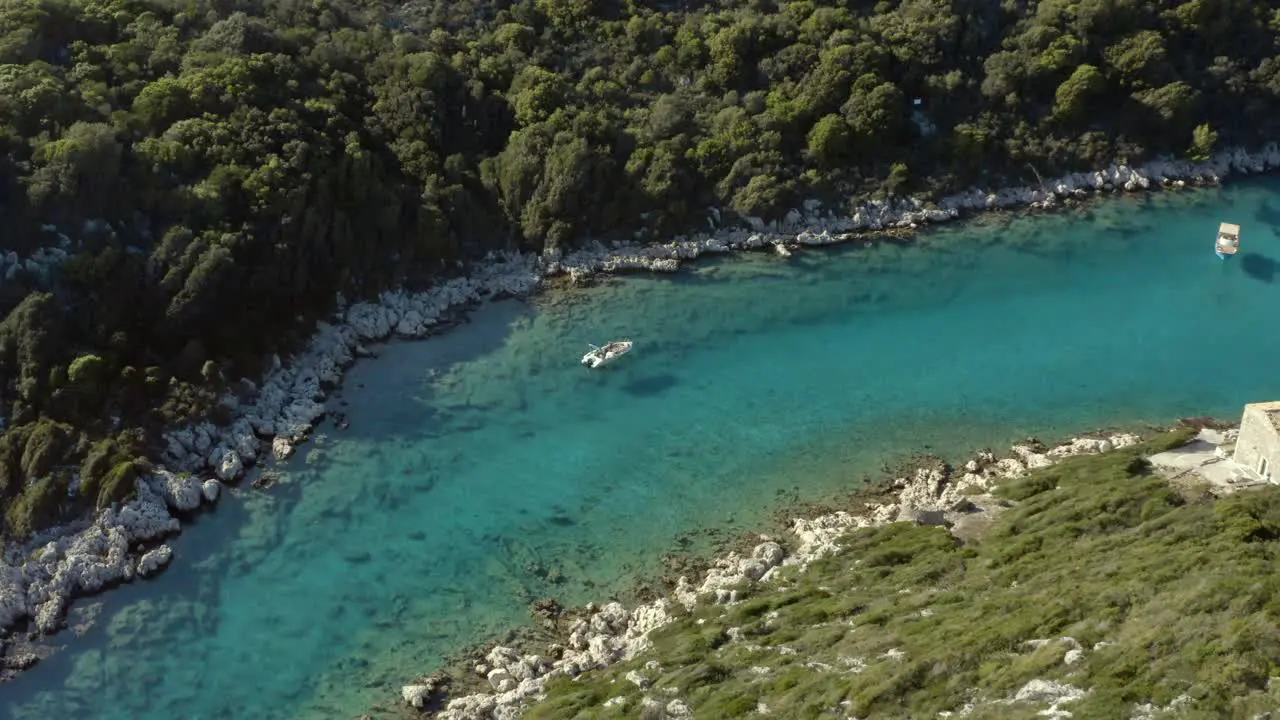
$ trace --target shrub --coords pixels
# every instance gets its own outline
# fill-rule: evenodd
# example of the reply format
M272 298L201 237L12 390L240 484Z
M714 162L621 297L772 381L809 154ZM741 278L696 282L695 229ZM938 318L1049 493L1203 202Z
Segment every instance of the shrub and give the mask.
M65 479L57 477L45 477L29 485L9 503L5 511L5 520L10 535L20 539L48 526L59 516L59 512L67 496L68 485Z
M930 717L976 702L971 718L1033 717L1038 708L998 704L1032 679L1059 680L1091 691L1069 708L1078 717L1128 717L1136 703L1166 704L1183 693L1193 698L1183 709L1188 717L1250 717L1276 705L1278 693L1267 689L1280 653L1280 580L1273 568L1280 547L1280 488L1268 487L1219 499L1190 502L1157 476L1134 472L1135 460L1188 439L1181 430L1132 449L1070 459L1007 484L1008 494L1025 499L998 516L980 543L959 549L943 529L900 523L858 530L844 538L841 552L812 564L787 590L761 587L757 596L733 608L707 608L702 625L688 618L652 633L652 649L631 662L657 660L665 669L655 687L679 687L697 717L731 717L762 702L781 718L821 717L833 707L857 716ZM558 684L547 699L560 715L539 714L543 704L534 705L535 717L594 717L595 705L568 702ZM621 682L622 668L586 674L595 688ZM1072 636L1084 649L1084 659L1068 667L1062 661L1070 646L1055 639ZM744 642L727 642L726 627L736 627ZM857 674L840 671L853 659L864 665ZM895 660L884 655L893 648L902 654ZM1029 640L1048 640L1036 649Z

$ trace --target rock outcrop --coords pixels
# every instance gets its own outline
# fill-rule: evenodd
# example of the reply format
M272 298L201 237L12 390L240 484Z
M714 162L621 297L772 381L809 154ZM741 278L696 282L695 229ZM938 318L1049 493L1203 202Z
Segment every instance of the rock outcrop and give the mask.
M143 554L139 560L137 566L137 574L143 577L148 577L157 573L165 567L172 560L173 554L172 549L166 545L161 545Z
M180 522L172 513L190 512L205 499L199 480L163 472L137 480L137 497L123 505L102 511L87 528L49 541L36 548L21 569L0 563L0 621L8 627L28 617L33 619L37 630L47 633L57 630L61 625L67 603L74 597L98 592L113 584L131 581L138 575L150 575L165 566L172 557L172 551L164 545L138 553L138 548L148 548L156 541L180 531Z

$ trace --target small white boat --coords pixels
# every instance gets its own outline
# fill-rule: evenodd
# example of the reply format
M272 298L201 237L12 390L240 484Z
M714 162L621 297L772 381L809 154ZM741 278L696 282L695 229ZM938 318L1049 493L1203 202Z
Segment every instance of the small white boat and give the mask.
M589 344L591 350L582 357L581 363L590 368L598 368L629 352L633 346L632 340L623 340L611 342L601 347Z
M1238 253L1240 244L1240 229L1239 225L1227 223L1221 223L1215 246L1215 252L1220 259L1225 259Z

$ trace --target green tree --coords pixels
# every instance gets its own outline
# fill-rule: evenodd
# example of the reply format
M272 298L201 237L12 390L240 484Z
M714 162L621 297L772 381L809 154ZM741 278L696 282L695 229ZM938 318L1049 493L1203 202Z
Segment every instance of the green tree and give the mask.
M863 75L855 83L850 97L841 108L841 113L847 121L854 141L860 148L874 156L873 147L882 151L898 142L906 122L906 102L903 92L893 83L881 81L874 75Z
M10 421L18 425L30 418L29 413L38 407L44 398L47 387L48 368L57 363L64 350L63 316L52 293L37 293L28 294L0 323L0 366L8 377L16 378L17 402L10 412Z
M1109 64L1118 72L1123 83L1132 88L1139 89L1162 76L1166 68L1167 54L1164 38L1155 30L1144 30L1127 37L1105 49L1103 54Z
M566 31L581 29L588 24L594 11L594 0L535 0L535 5L548 19L553 26Z
M562 76L540 67L531 65L525 67L516 76L508 93L517 124L524 127L545 121L566 102L570 89Z
M847 157L851 147L851 132L848 124L840 114L829 114L820 119L812 128L807 137L809 155L825 167L837 164Z
M75 358L71 363L67 372L67 378L75 387L82 391L96 393L101 389L107 370L106 364L101 357L91 354L86 354Z
M1188 154L1189 158L1196 161L1207 161L1212 154L1218 141L1218 133L1206 122L1195 127L1192 134L1192 139Z
M1199 93L1187 83L1180 81L1156 88L1140 91L1134 95L1135 99L1154 113L1165 125L1174 125L1184 122L1195 113L1200 97Z
M28 188L33 205L46 208L55 216L100 217L107 213L113 215L120 187L123 149L110 126L100 123L77 122L69 127L62 137L39 148L34 155L34 167Z
M788 195L787 187L771 174L758 174L751 177L747 184L734 194L732 202L733 210L745 216L754 216L773 217L784 206Z
M1055 93L1054 113L1060 118L1068 120L1081 118L1090 108L1090 103L1106 91L1106 80L1098 68L1092 65L1082 64L1074 71L1071 76L1060 84Z
M892 163L886 183L886 189L892 194L899 194L907 189L911 181L911 175L908 166L904 163Z
M945 191L1021 177L1029 162L1045 175L1088 169L1113 158L1261 144L1280 132L1280 24L1266 3L1220 0L1190 2L919 0L855 4L800 0L772 5L751 0L685 4L547 0L493 5L485 0L421 0L404 7L348 0L300 3L8 0L0 8L0 252L24 255L62 234L73 257L54 271L15 270L0 289L0 397L11 429L63 421L89 437L65 447L70 468L108 433L103 410L137 430L213 411L222 377L257 377L264 355L283 351L331 310L335 295L368 299L395 285L426 285L495 249L571 247L582 238L629 239L641 225L671 235L705 227L707 205L763 216L784 214L801 198L818 197L835 205L884 188ZM105 362L100 403L80 402L81 355ZM109 499L129 491L133 452L120 452L97 475L114 478ZM0 465L15 488L32 484L19 462Z

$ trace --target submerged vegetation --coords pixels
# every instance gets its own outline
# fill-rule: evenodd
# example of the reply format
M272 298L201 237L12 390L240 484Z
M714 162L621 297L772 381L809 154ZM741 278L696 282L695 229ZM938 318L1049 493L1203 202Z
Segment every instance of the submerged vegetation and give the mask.
M1178 717L1253 717L1280 705L1280 580L1274 572L1280 547L1280 488L1269 486L1221 498L1194 486L1172 487L1165 478L1150 474L1142 455L1168 446L1186 435L1098 456L1073 458L1004 484L997 494L1013 502L978 540L962 545L944 528L898 523L851 532L840 551L730 607L700 604L685 617L651 634L652 648L628 663L551 683L547 699L527 711L525 718L663 718L661 707L678 698L699 718L748 717L764 706L775 717L932 717L969 707L969 718L1032 718L1056 701L1076 717L1126 718L1139 706L1179 707ZM634 671L653 684L645 690L627 676Z
M1243 0L989 2L985 0L651 2L647 0L418 1L397 5L361 0L9 0L0 6L0 249L24 257L54 245L70 256L57 263L7 264L0 290L0 398L8 425L0 499L10 536L120 496L147 435L165 423L208 414L226 380L259 374L266 353L289 347L336 299L423 280L492 249L561 249L584 239L705 227L708 206L768 219L812 197L835 207L865 192L905 193L1043 175L1162 152L1201 157L1224 143L1254 143L1274 136L1280 90L1280 25L1270 4ZM88 495L65 492L88 462Z

